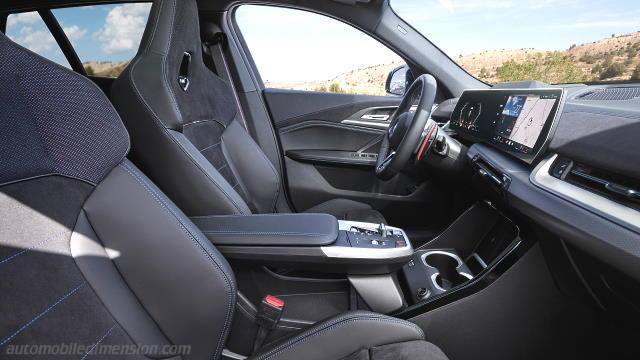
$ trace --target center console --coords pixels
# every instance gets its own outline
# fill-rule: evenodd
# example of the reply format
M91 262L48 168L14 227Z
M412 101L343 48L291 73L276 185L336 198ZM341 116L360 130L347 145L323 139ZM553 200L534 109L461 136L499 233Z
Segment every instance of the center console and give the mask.
M266 214L247 216L208 216L191 218L194 222L227 259L236 262L252 263L260 266L283 267L323 274L341 274L346 277L353 288L370 309L378 312L389 313L399 310L405 305L403 293L395 274L399 270L410 260L414 253L412 245L403 229L379 224L338 220L332 216L324 214Z
M406 233L402 229L382 224L337 220L334 216L323 214L271 214L244 216L208 216L191 218L194 222L232 264L245 264L244 268L265 269L275 277L273 286L282 281L290 282L288 289L298 286L298 293L316 293L324 290L328 281L347 281L350 289L356 293L356 301L348 307L354 309L364 308L383 313L400 315L404 312L413 311L437 299L452 298L481 281L492 277L491 270L520 243L517 227L489 205L479 202L464 213L437 237L418 249L414 249ZM255 288L263 285L251 274L248 279ZM253 293L253 288L246 291Z

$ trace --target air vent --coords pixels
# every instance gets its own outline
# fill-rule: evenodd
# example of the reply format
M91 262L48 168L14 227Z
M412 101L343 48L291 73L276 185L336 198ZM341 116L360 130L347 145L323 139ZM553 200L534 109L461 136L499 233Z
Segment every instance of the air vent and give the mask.
M576 98L586 101L616 101L631 100L636 98L640 98L640 87L610 87L602 89L594 90L581 95Z
M564 180L572 184L591 191L609 199L640 211L640 181L631 178L598 169L563 158L559 158L555 162L550 171L551 175Z

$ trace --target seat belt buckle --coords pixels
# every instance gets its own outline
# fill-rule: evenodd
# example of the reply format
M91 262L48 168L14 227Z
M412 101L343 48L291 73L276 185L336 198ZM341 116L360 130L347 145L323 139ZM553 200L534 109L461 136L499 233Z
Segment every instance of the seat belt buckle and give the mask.
M270 295L266 295L262 300L259 307L256 317L256 321L259 326L263 328L271 330L275 329L280 321L285 305L284 301L274 296Z

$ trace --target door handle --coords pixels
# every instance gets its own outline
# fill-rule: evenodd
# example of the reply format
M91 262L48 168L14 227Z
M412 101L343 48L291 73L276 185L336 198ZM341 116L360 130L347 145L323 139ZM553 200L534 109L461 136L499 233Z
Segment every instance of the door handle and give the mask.
M386 121L388 120L390 116L386 114L366 114L361 116L361 119L379 121Z

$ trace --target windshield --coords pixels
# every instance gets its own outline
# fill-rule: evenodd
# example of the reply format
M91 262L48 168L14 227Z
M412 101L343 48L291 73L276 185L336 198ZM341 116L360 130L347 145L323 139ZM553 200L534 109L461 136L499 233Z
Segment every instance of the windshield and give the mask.
M468 72L487 83L522 80L537 80L549 83L601 82L640 79L640 7L636 1L621 0L599 1L571 0L390 0L393 10Z

